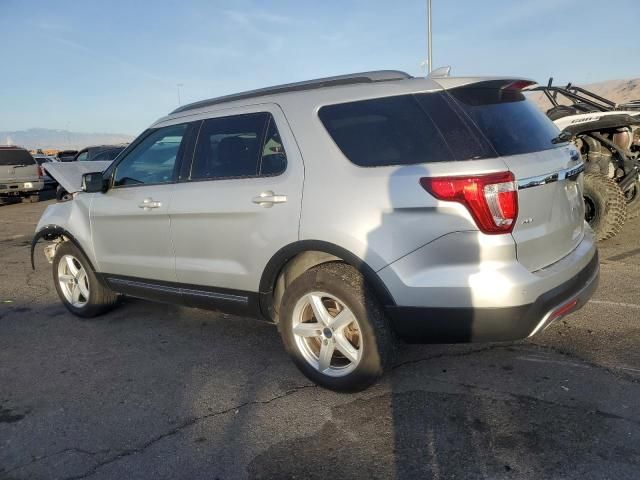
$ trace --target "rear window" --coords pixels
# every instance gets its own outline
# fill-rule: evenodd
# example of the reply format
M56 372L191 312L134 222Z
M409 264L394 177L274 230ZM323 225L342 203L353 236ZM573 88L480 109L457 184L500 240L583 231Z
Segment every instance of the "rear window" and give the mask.
M486 158L528 153L550 149L558 146L551 141L559 134L558 128L519 91L500 88L505 82L486 82L472 87L461 87L443 92L423 93L382 98L324 106L319 110L319 118L336 144L350 161L360 166L368 167L425 163Z
M29 152L25 150L14 149L0 149L0 165L8 166L9 165L31 165L35 164L35 161Z
M464 87L448 90L449 94L454 98L456 103L472 120L499 155L503 156L527 153L551 149L558 146L551 141L559 134L559 130L547 116L542 112L519 91L504 89L488 86L484 88L472 87Z

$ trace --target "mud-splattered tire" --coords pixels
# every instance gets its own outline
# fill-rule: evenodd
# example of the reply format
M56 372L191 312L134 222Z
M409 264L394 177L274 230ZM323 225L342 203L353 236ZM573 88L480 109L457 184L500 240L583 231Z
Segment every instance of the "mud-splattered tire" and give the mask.
M311 269L294 280L285 290L281 304L279 329L286 349L301 372L318 385L337 391L361 391L379 379L391 365L395 348L395 341L387 319L378 302L365 283L361 274L351 266L340 263L329 263Z
M627 206L625 197L623 193L612 179L599 174L586 174L584 177L584 188L585 218L594 231L598 241L602 241L610 238L618 234L621 230L627 218Z
M91 318L105 313L114 307L118 300L118 295L114 292L100 283L92 269L91 265L80 249L68 241L61 244L57 249L53 261L53 275L54 285L61 301L68 310L75 315L84 318Z

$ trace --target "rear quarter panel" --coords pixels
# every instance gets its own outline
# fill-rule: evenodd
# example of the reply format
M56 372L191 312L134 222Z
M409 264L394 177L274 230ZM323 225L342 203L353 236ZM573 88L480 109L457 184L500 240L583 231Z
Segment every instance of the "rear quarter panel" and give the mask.
M341 246L360 258L377 271L405 255L442 236L455 231L477 231L477 227L465 207L457 203L439 201L426 192L418 182L421 177L430 176L492 173L507 170L506 166L500 158L386 167L359 167L348 160L330 137L317 115L320 106L311 98L301 97L293 104L281 104L304 156L305 178L300 230L300 238L304 240L321 240Z

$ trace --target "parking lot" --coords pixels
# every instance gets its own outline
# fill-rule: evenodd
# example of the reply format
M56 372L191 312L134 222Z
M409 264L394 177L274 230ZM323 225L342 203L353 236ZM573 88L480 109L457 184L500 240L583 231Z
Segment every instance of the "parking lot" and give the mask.
M640 221L629 221L621 235L601 244L601 281L594 299L582 310L557 323L532 340L506 344L403 346L395 367L380 384L358 395L337 394L316 387L300 374L284 353L276 327L256 320L129 299L119 308L104 317L83 321L71 316L60 303L52 285L51 270L38 246L35 273L29 266L30 241L36 222L48 202L0 206L0 237L2 269L0 284L0 479L310 478L638 478L640 466Z

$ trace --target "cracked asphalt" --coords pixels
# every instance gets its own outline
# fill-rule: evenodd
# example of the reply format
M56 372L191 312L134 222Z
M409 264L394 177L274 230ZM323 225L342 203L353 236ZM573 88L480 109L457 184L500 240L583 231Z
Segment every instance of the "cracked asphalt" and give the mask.
M73 317L60 305L52 285L51 270L38 247L35 273L29 267L29 243L45 203L0 206L0 412L0 479L183 479L358 478L622 479L640 476L640 220L629 222L620 236L601 244L601 283L592 303L531 340L504 344L402 346L397 364L381 383L361 394L338 394L315 387L298 372L285 354L275 327L260 321L130 299L105 317L84 321Z

